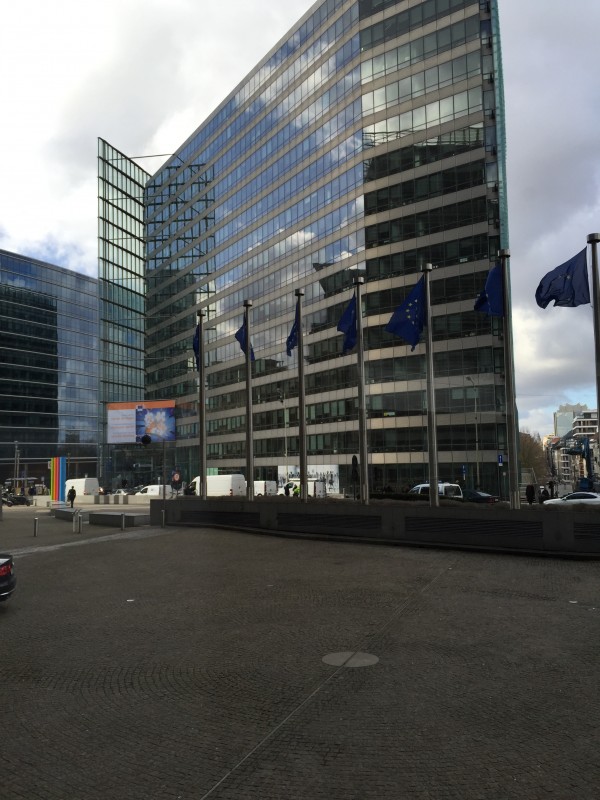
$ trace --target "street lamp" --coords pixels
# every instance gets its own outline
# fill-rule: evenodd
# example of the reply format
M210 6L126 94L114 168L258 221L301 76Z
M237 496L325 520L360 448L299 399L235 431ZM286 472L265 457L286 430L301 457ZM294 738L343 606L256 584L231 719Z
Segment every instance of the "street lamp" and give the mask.
M475 424L475 439L476 461L476 483L477 481L476 489L480 489L480 474L479 451L479 432L478 409L478 388L470 376L466 376L466 380L470 382L474 389L474 402Z

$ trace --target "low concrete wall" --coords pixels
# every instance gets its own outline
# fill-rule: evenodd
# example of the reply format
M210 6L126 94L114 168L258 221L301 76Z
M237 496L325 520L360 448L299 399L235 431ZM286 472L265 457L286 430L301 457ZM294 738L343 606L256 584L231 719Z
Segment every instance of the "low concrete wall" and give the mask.
M123 528L127 528L150 524L150 517L149 513L131 512L90 511L89 514L89 524Z
M149 499L147 495L78 495L75 500L75 507L106 506L119 506L147 507L149 503ZM33 496L32 501L35 506L51 508L57 506L63 506L67 504L59 501L54 501L48 496L40 495L42 496Z
M313 500L305 504L294 498L263 498L252 501L238 498L208 499L204 501L196 497L181 497L164 503L165 525L216 526L235 527L277 534L282 533L421 546L440 546L572 556L600 556L600 510L556 509L541 506L512 510L506 506L482 506L450 503L434 510L425 504L374 500L368 507L349 501ZM163 500L152 500L150 506L151 525L160 525L162 521Z
M71 509L70 507L62 506L53 508L51 514L57 519L72 520L80 517L84 521L88 521L89 517L89 511L82 511L78 509Z

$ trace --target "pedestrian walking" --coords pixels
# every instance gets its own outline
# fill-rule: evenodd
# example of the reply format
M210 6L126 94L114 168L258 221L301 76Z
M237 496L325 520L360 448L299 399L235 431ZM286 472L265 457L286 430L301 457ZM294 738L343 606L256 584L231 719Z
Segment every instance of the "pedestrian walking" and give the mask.
M528 484L525 491L527 501L529 505L533 505L535 498L535 489L533 485L532 484Z
M76 491L74 487L72 486L69 490L67 494L67 499L70 504L70 507L73 508L74 506L74 501L76 497Z

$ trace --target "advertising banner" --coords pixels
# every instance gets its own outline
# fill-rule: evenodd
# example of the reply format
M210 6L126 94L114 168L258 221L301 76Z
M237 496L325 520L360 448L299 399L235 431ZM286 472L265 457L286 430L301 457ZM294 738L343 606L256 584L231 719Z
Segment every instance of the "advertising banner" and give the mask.
M316 480L324 482L327 493L339 493L339 464L327 465L308 465L307 467L307 481L314 481ZM298 481L300 477L299 465L288 465L284 466L278 465L278 488L282 488L288 481Z
M152 443L159 442L172 442L176 440L175 408L175 401L163 400L159 401L118 403L107 403L107 440L108 444L131 443L139 443L144 435L150 436Z

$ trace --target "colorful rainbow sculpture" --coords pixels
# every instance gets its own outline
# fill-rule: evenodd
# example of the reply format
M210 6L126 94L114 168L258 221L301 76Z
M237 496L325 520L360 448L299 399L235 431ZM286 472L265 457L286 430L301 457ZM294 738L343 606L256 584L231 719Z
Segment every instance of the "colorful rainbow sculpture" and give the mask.
M50 493L53 500L65 502L66 465L67 457L56 457L51 459L50 464Z

